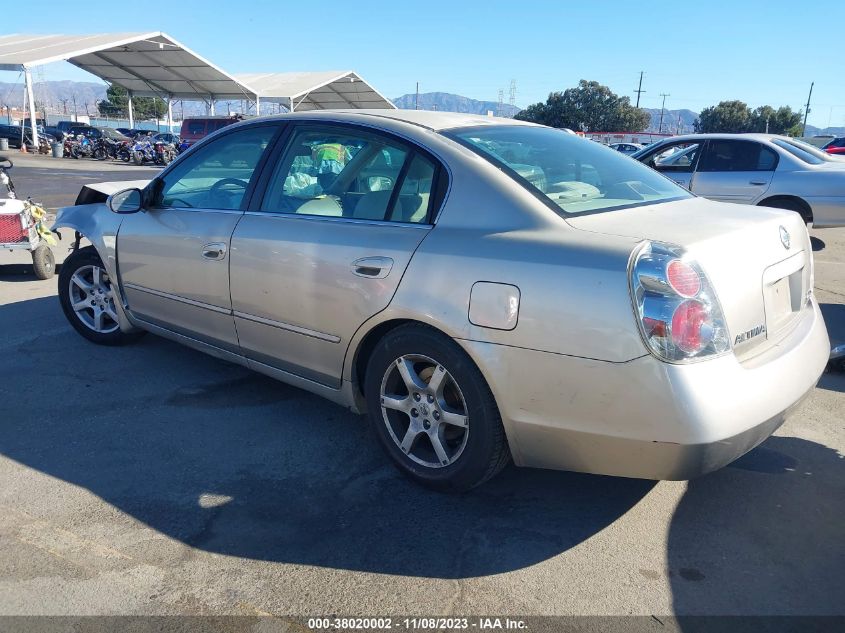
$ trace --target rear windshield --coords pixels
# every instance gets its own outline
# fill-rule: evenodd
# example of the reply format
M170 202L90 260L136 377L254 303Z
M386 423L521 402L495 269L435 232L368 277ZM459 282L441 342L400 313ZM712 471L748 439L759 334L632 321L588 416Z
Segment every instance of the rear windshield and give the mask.
M192 135L205 134L206 126L206 121L202 120L196 121L187 121L187 134Z
M772 143L780 147L805 163L817 165L825 162L829 162L833 160L826 154L813 146L803 142L776 138L778 139L772 139Z
M619 152L592 141L552 128L536 126L482 126L449 131L445 135L466 146L499 167L557 211L567 215L603 211L688 198L691 194L660 174Z

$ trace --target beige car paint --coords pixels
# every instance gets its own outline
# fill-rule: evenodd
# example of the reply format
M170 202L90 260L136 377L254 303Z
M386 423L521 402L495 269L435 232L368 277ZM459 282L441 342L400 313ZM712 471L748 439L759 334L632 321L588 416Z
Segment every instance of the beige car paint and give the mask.
M170 239L157 242L150 220L134 220L151 231L146 241L117 254L106 242L120 220L103 205L62 210L55 225L75 228L90 238L123 286L124 309L131 324L252 368L362 412L360 354L385 327L410 320L428 324L454 339L475 361L495 395L517 464L650 478L687 478L723 465L765 439L818 380L830 350L826 330L811 290L812 255L806 230L795 213L727 205L694 198L565 219L485 159L437 133L452 126L516 124L510 120L397 110L375 112L313 112L282 116L275 119L348 123L383 129L422 146L447 166L451 185L433 228L325 217L308 220L260 213L234 214L211 232L225 242L226 222L237 221L229 252L231 303L216 281L202 275L218 262L194 262L202 245L187 238L182 249ZM733 353L688 364L662 363L645 348L633 311L627 271L632 253L645 238L684 246L702 266L716 290L732 335L766 321L764 276L770 268L802 252L806 262L798 274L802 305L791 320ZM519 290L518 322L513 329L483 326L470 318L472 292L478 282L506 284ZM172 300L170 308L125 285L146 267L153 285L223 312ZM390 258L394 264L385 278L362 281L352 267L359 258ZM243 334L240 350L224 337L230 319ZM185 265L185 280L199 276L200 286L187 289L172 269ZM794 238L785 249L777 233L782 225ZM192 308L216 314L191 321ZM486 297L485 312L497 312Z

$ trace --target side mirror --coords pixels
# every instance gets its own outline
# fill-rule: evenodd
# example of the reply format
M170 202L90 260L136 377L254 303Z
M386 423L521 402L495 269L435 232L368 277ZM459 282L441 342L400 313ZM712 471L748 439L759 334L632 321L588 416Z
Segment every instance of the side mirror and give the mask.
M141 190L136 188L132 188L120 191L108 197L106 204L112 212L120 214L130 214L140 211L143 207L143 196Z

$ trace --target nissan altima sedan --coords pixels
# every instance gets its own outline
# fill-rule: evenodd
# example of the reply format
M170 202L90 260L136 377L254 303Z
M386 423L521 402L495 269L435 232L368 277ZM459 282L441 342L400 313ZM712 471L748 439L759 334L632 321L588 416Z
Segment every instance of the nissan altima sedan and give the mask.
M760 134L697 134L669 138L637 152L632 157L657 170L695 194L719 201L779 208L798 212L806 223L818 228L845 226L845 160L826 153L806 143L789 137Z
M829 340L813 291L812 253L805 224L795 212L720 203L699 198L645 166L603 146L557 130L510 120L435 112L378 110L298 113L234 124L203 140L145 186L90 185L79 200L86 203L60 210L55 226L76 233L75 247L58 276L61 306L71 325L90 342L123 345L149 331L311 391L366 415L376 438L399 469L421 483L441 489L466 490L494 476L511 458L517 465L654 479L686 479L722 467L766 439L813 388L828 361Z

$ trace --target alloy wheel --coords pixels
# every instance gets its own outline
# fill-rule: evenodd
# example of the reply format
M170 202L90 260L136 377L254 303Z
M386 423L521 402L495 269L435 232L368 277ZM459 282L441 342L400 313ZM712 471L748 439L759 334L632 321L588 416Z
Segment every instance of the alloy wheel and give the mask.
M401 451L416 463L429 468L442 468L454 463L465 450L469 433L469 418L466 402L459 386L451 374L437 361L422 355L403 355L391 363L382 378L380 396L382 416L390 436Z
M113 332L120 328L114 303L114 292L107 273L103 268L93 265L86 265L77 269L71 277L69 283L70 305L78 319L87 327L95 332L105 334Z

